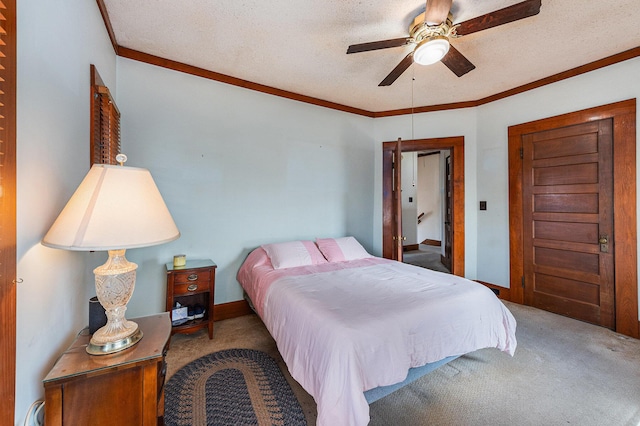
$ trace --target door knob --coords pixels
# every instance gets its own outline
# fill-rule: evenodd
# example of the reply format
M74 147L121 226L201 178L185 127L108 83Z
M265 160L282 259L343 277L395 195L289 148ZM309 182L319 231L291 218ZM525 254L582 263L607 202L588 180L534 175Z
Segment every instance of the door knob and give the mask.
M599 240L600 250L602 253L607 253L609 252L608 247L608 235L604 234L603 234L599 236Z

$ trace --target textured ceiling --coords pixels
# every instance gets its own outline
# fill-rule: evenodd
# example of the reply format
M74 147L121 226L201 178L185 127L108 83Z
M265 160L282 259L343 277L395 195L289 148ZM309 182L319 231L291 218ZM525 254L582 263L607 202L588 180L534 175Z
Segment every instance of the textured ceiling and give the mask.
M312 0L188 0L104 0L118 45L135 50L283 90L373 112L478 100L640 46L640 0L543 0L539 15L455 39L451 43L475 65L476 69L459 78L441 63L428 66L413 65L390 87L378 87L378 83L412 50L409 46L346 55L348 45L407 36L410 23L426 7L424 2L413 0L390 1L386 0ZM521 0L454 0L452 10L454 24L517 3Z

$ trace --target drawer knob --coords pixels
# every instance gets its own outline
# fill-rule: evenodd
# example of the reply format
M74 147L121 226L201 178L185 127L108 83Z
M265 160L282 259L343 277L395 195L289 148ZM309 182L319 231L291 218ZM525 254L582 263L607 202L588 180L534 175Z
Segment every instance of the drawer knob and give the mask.
M187 278L187 280L192 281L196 281L198 279L198 275L194 273L192 274L190 274Z
M188 292L189 291L193 291L197 290L198 286L197 284L192 284L187 287Z

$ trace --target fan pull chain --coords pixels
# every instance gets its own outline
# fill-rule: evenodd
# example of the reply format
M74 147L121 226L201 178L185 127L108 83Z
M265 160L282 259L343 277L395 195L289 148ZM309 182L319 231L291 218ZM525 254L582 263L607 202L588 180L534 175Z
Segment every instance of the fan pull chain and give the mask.
M415 71L415 67L412 67L412 71L411 94L411 139L413 140L415 139L414 134L414 93ZM415 159L412 159L412 186L415 187L416 185Z

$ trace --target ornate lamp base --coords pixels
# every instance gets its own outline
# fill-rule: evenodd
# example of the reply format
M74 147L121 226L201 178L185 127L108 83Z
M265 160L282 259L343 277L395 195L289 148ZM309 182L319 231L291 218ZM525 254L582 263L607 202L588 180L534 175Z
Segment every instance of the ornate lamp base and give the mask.
M91 355L105 355L123 350L134 345L143 337L143 333L135 322L129 321L125 318L126 305L134 291L137 265L128 261L125 257L125 250L110 250L107 262L94 270L96 282L96 290L98 299L104 308L107 318L107 324L95 332L86 350Z
M143 333L138 327L133 335L124 338L117 341L107 342L100 344L95 344L92 339L88 346L86 348L87 353L94 355L104 355L114 353L128 348L134 345L143 338ZM137 323L131 322L133 324Z

